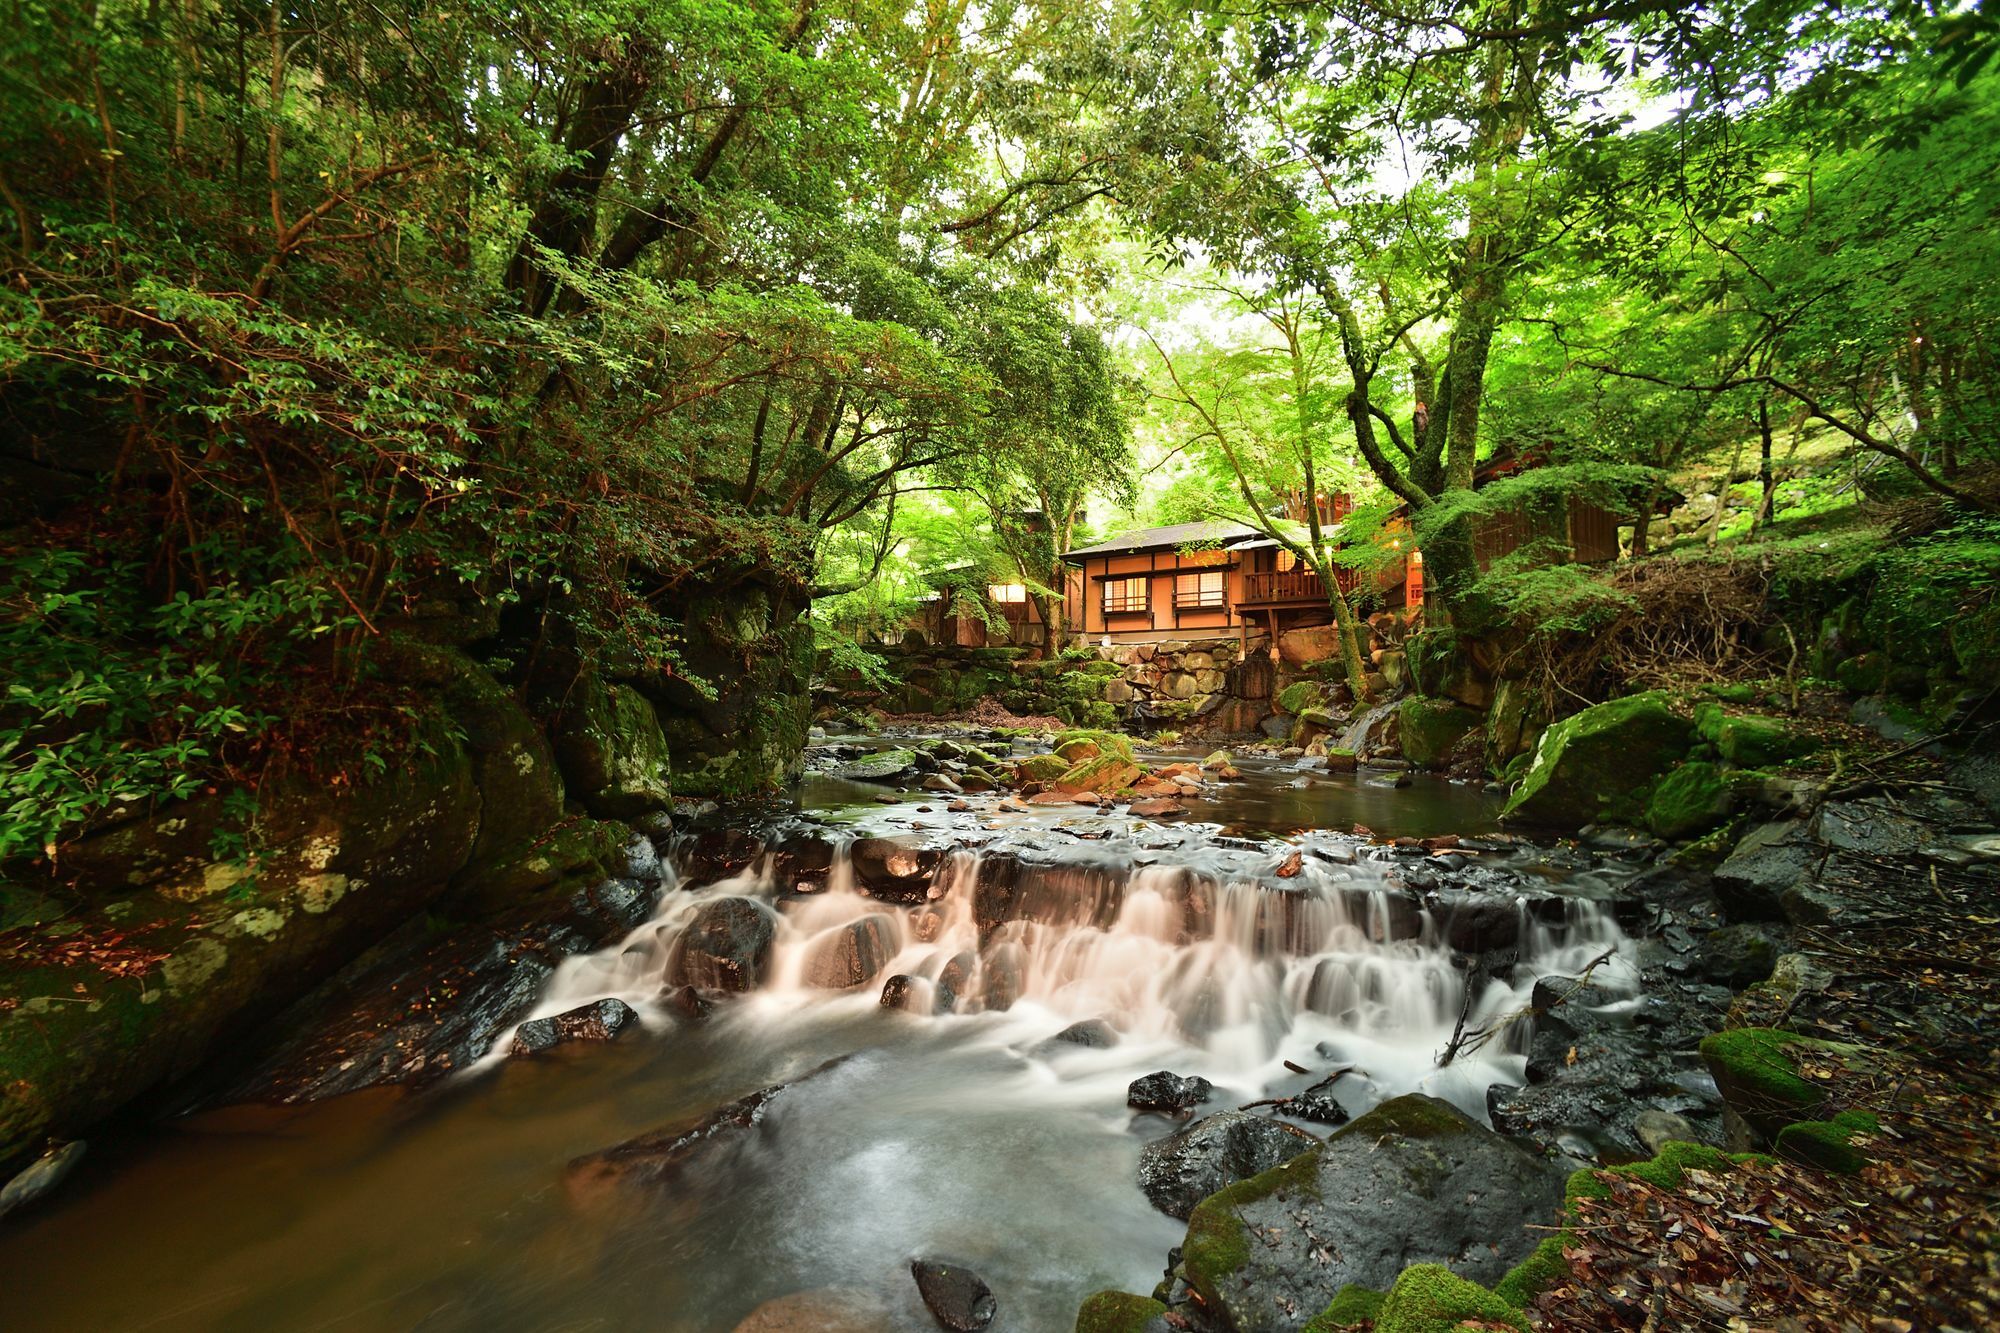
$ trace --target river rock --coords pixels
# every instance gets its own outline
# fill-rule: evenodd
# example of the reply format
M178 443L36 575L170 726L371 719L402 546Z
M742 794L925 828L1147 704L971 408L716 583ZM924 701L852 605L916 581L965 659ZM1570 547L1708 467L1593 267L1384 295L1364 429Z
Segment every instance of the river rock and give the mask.
M889 784L913 777L917 771L918 756L913 750L899 748L880 751L843 764L832 770L832 776L852 781Z
M1555 1168L1438 1099L1413 1093L1387 1102L1288 1162L1209 1196L1194 1208L1182 1252L1185 1277L1223 1326L1235 1333L1277 1333L1297 1329L1349 1283L1383 1291L1412 1263L1439 1262L1471 1280L1490 1285L1535 1248L1543 1233L1531 1228L1555 1222L1564 1178Z
M792 1081L763 1088L701 1116L664 1126L607 1148L572 1159L565 1168L565 1186L573 1201L589 1204L620 1188L659 1184L670 1180L692 1161L743 1139L762 1122L773 1104L791 1090L838 1067L851 1057L841 1056L821 1064Z
M1212 1083L1199 1076L1179 1076L1167 1071L1158 1071L1133 1081L1128 1088L1128 1105L1134 1109L1172 1115L1178 1115L1208 1100L1212 1094Z
M1781 821L1758 826L1743 838L1712 876L1713 891L1726 916L1733 922L1786 920L1786 898L1807 880L1824 853L1812 840L1803 821Z
M703 1117L654 1130L604 1150L571 1159L565 1170L565 1186L572 1200L589 1204L618 1188L659 1183L672 1177L693 1158L740 1138L761 1123L772 1101L784 1092L787 1085L781 1084L762 1089L721 1107Z
M1051 1037L1049 1041L1091 1048L1109 1048L1117 1045L1119 1038L1117 1032L1108 1024L1098 1018L1073 1023Z
M945 856L940 849L922 846L913 839L891 838L862 838L852 844L850 851L851 862L857 886L869 896L880 900L912 905L926 902L934 873Z
M1314 1085L1288 1099L1284 1112L1298 1118L1329 1125L1342 1125L1349 1121L1351 1115L1336 1097L1329 1082Z
M29 1205L53 1191L81 1160L86 1150L86 1143L78 1139L53 1148L31 1163L0 1188L0 1218Z
M875 1333L894 1324L893 1315L884 1301L870 1293L842 1288L826 1288L789 1294L763 1303L736 1325L732 1333Z
M768 974L776 927L775 916L764 903L741 897L726 897L704 905L674 944L666 970L669 985L692 985L700 989L743 993L761 986Z
M996 1301L987 1283L970 1269L958 1264L932 1259L920 1258L911 1261L911 1270L924 1304L941 1327L956 1333L978 1333L992 1323L997 1310Z
M1317 1139L1281 1122L1240 1111L1224 1111L1201 1119L1174 1133L1144 1146L1137 1171L1140 1187L1154 1206L1170 1216L1184 1220L1202 1199L1232 1183L1265 1172L1316 1145Z
M918 979L906 974L896 974L886 980L881 991L879 1003L882 1008L898 1010L912 1010L916 1007L918 991Z
M948 961L936 981L934 995L934 1012L941 1014L953 1011L959 999L968 994L976 964L974 956L968 952L959 952Z
M611 1041L638 1021L638 1014L622 1001L612 998L577 1007L559 1015L524 1022L516 1031L509 1049L510 1055L521 1056L541 1053L569 1043Z
M804 979L808 985L829 989L844 989L865 984L881 972L896 951L896 933L894 921L884 913L872 913L848 923L814 945L804 964Z
M1635 1131L1648 1151L1656 1155L1670 1142L1700 1142L1695 1128L1685 1117L1669 1112L1652 1109L1640 1113L1634 1120Z

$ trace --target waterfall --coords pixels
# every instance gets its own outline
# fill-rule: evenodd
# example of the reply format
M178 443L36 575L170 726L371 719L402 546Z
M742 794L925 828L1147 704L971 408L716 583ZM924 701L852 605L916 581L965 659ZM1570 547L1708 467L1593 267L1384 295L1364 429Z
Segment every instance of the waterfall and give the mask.
M1408 859L1360 841L1317 836L1293 874L1277 877L1268 850L1184 848L1160 860L1119 847L1051 857L1044 846L921 851L867 846L874 885L856 871L856 841L835 839L803 860L826 868L808 878L789 873L785 857L767 850L712 882L669 887L655 916L614 946L564 962L527 1018L554 1014L609 997L625 1001L654 1029L684 1021L667 1002L676 944L720 902L747 899L772 916L768 959L753 990L722 1005L716 1018L751 1030L882 1008L885 983L901 1003L880 1022L958 1025L966 1042L1006 1045L1069 1069L1164 1062L1255 1094L1286 1081L1286 1062L1313 1070L1350 1063L1361 1072L1346 1086L1359 1104L1420 1087L1482 1116L1487 1085L1520 1081L1528 1025L1523 1022L1445 1071L1434 1064L1461 1018L1475 1030L1525 1007L1536 977L1573 972L1609 953L1592 978L1616 992L1635 988L1632 945L1604 905L1589 900L1518 896L1495 905L1513 924L1514 948L1489 975L1451 948L1450 908L1401 886ZM1104 1022L1122 1039L1109 1051L1049 1043L1070 1023Z

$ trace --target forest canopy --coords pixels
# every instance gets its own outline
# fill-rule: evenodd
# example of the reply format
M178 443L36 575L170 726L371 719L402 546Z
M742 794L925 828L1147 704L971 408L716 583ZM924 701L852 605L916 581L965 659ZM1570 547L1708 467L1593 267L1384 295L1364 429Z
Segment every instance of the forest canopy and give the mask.
M302 740L361 707L383 635L444 608L499 608L528 643L559 635L712 697L714 670L688 658L690 597L754 584L774 624L808 615L831 640L894 627L943 570L1024 585L1056 623L1063 548L1144 518L1270 518L1276 496L1338 484L1360 500L1359 525L1404 508L1430 553L1442 613L1472 620L1523 604L1480 582L1464 536L1480 459L1532 451L1549 463L1533 484L1659 497L1691 456L1800 438L1835 442L1854 485L1994 513L1996 31L1982 6L1322 1L1223 8L1183 3L918 4L628 0L21 2L10 7L0 94L0 460L7 470L1 641L15 668L0 739L11 853L51 843L118 799L176 794L318 750ZM1332 575L1339 535L1312 527L1277 534Z

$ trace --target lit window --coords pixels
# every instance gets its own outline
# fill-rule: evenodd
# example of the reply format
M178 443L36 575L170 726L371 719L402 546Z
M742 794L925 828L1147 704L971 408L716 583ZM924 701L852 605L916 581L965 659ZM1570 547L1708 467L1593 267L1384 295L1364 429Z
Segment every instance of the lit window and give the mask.
M1175 604L1177 608L1222 608L1225 603L1225 571L1214 570L1176 575Z
M1106 613L1123 613L1144 612L1149 609L1148 587L1149 579L1143 576L1112 579L1105 581L1103 606Z
M1276 570L1280 572L1288 572L1296 568L1298 563L1297 556L1290 550L1281 548L1276 553Z
M996 603L1017 604L1024 603L1027 599L1025 584L1017 583L1006 584L989 584L988 592L989 599Z

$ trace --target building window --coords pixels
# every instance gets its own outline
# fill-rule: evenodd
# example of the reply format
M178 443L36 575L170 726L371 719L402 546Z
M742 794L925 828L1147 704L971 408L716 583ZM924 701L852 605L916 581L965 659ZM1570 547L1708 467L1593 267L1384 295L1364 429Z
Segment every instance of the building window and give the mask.
M1024 583L1008 583L1006 584L988 584L988 596L992 602L1000 604L1017 604L1026 603L1027 593Z
M1150 580L1144 576L1108 579L1104 585L1103 607L1106 613L1143 613L1149 609L1148 587Z
M1175 589L1175 606L1180 609L1203 608L1222 608L1225 604L1226 573L1221 570L1177 574Z
M1279 572L1288 572L1296 568L1298 561L1297 556L1291 550L1280 548L1276 553L1275 569Z

